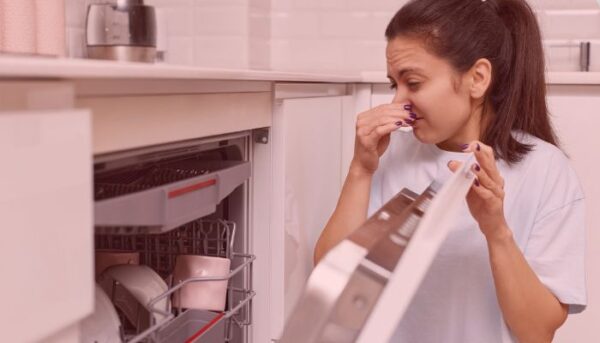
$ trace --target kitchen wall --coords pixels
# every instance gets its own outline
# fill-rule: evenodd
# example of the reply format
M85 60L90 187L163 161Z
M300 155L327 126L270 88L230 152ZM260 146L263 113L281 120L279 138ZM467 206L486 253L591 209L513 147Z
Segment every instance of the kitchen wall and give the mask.
M159 27L164 34L160 37L160 48L166 51L165 57L166 63L209 67L267 69L293 71L314 71L335 72L373 70L383 70L385 42L383 34L388 21L406 0L145 0L149 4L156 6L159 14ZM592 70L600 72L600 7L595 0L530 0L537 13L543 32L549 69L555 71L576 71L579 67L579 40L592 41ZM67 0L67 30L69 53L72 57L83 57L85 5L101 0Z
M270 0L146 0L145 3L156 7L159 33L158 40L159 50L164 51L165 62L171 64L217 68L270 69L269 41L270 37ZM107 2L103 0L67 0L67 31L69 56L79 58L85 56L85 21L87 4Z
M312 0L272 0L271 25L272 63L273 69L290 70L385 70L384 58L385 44L383 36L388 22L406 0L330 0L326 1ZM592 42L592 69L600 71L600 7L595 0L531 0L530 3L536 11L541 26L549 69L555 71L579 71L579 41L583 40Z

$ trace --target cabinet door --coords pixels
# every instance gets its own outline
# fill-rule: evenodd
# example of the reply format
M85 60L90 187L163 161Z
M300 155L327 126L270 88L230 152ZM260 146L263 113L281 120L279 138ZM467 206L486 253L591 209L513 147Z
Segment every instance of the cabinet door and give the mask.
M0 314L2 329L0 342L29 342L42 341L57 332L73 326L93 310L93 274L92 253L93 245L92 222L92 167L90 115L87 111L43 111L0 112L0 216L2 223L0 246L0 270L2 277L0 284L1 303L3 308Z
M271 324L273 337L277 337L281 334L284 320L293 308L313 267L313 256L314 246L322 230L336 206L341 188L342 166L342 116L344 105L348 106L348 97L342 96L328 97L288 99L278 101L275 110L273 128L273 198L272 247L273 251L272 260Z
M571 316L564 325L558 331L554 341L558 343L577 342L587 343L596 342L597 338L597 324L600 317L600 299L595 295L595 291L600 289L600 269L596 266L600 258L600 232L597 228L600 221L600 181L598 177L598 170L600 163L598 127L600 127L600 86L576 86L554 86L549 88L548 99L549 109L563 149L569 156L582 185L586 199L587 247L586 245L588 305L583 313Z

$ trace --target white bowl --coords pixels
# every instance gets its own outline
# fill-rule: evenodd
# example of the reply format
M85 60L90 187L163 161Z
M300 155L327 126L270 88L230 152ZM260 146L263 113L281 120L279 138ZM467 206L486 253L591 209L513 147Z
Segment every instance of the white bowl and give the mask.
M150 327L148 311L151 313L150 302L154 299L168 290L168 286L156 272L149 267L144 265L138 265L125 264L108 267L100 276L100 283L111 297L116 306L122 311L130 322L140 331ZM170 311L169 299L166 297L155 304L153 308L168 312ZM153 313L152 315L156 323L163 320L165 316L159 313Z
M109 267L114 265L127 264L132 264L139 265L140 256L139 252L132 251L114 250L96 250L95 255L95 275L97 279L102 272Z
M227 280L221 281L200 281L188 283L180 289L174 293L173 300L174 306L181 308L200 309L204 310L223 311L225 307L226 296L227 292ZM195 255L178 255L176 261L173 277L174 286L187 279L198 277L224 277L229 276L231 261L225 258Z
M110 298L106 294L97 284L95 290L95 303L94 312L83 320L80 327L81 329L81 343L93 343L97 342L110 343L118 343L122 342L120 334L120 328L121 324L115 308L111 302Z

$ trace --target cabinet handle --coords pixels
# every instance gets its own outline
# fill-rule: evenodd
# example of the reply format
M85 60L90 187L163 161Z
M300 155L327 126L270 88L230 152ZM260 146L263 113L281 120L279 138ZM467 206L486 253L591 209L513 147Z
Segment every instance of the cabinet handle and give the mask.
M206 181L205 181L195 184L190 185L182 188L171 191L168 194L168 198L171 199L192 192L214 185L217 183L217 179L211 179Z
M581 42L580 45L580 71L585 71L585 72L589 71L590 63L590 55L591 51L590 46L590 42Z

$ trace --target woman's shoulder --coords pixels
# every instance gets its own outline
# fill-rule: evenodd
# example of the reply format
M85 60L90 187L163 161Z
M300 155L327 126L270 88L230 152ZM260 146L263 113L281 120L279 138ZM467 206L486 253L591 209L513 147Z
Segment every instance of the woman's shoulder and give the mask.
M563 196L572 200L583 198L583 192L579 180L570 160L566 153L558 147L535 136L521 132L517 132L512 134L519 142L530 145L532 149L525 156L522 161L518 163L525 170L527 170L529 175L536 178L543 178L546 191L554 193L562 193Z
M547 164L551 163L566 168L570 168L570 162L568 157L565 152L555 145L550 143L530 134L520 131L513 131L513 137L519 142L531 146L531 151L525 155L523 161L530 163L537 163Z

